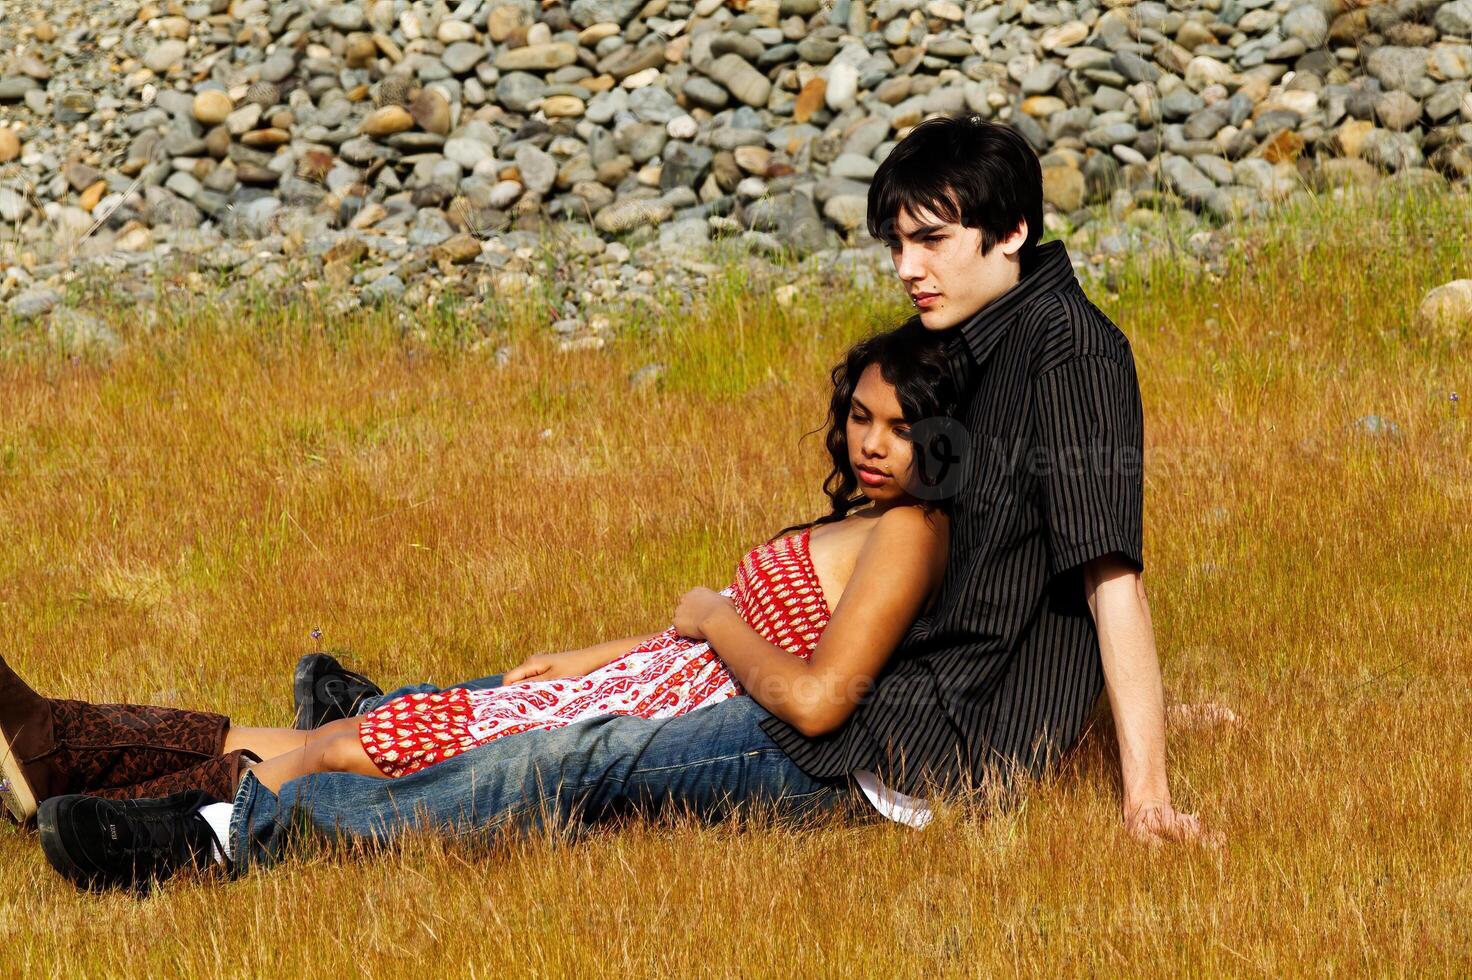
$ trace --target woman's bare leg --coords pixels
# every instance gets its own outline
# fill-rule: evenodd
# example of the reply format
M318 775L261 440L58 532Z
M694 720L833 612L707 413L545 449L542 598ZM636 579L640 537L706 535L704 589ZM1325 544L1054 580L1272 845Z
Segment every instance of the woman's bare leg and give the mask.
M291 752L303 747L313 733L292 729L243 727L231 725L226 734L222 754L238 750L248 750L264 760Z
M261 759L266 760L298 750L314 741L331 738L344 731L357 732L360 719L348 718L333 722L314 730L304 731L294 729L231 727L227 732L223 752L243 749L251 751Z
M388 778L373 762L362 746L358 731L359 719L348 718L316 730L302 747L251 766L250 770L266 788L275 793L289 780L319 772L343 772Z

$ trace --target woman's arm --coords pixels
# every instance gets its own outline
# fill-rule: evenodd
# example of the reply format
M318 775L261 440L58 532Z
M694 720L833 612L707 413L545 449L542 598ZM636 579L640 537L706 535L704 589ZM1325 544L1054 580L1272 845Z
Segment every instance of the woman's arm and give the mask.
M608 641L583 648L555 653L533 655L505 673L502 679L502 685L531 680L547 680L585 675L607 665L658 634L649 634Z
M797 657L769 642L743 621L729 600L703 589L687 595L676 615L676 625L682 633L707 640L736 679L758 703L808 737L818 737L840 727L858 705L939 582L944 570L949 525L942 514L926 515L919 507L903 506L882 514L861 550L846 588L809 661Z

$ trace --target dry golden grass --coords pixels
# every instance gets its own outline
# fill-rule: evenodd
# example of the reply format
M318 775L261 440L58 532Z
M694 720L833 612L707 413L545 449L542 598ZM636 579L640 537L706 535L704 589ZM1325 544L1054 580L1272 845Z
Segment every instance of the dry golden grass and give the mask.
M1220 281L1169 261L1142 264L1094 297L1133 340L1147 413L1147 575L1170 702L1220 701L1242 716L1237 726L1171 732L1170 771L1177 801L1228 835L1226 851L1140 849L1121 833L1113 743L1103 715L1061 772L1012 811L988 816L946 804L932 828L827 825L800 831L675 823L608 828L586 842L525 841L475 853L420 839L376 860L317 855L219 888L179 883L147 901L79 896L49 871L32 837L0 829L0 975L837 975L1465 973L1472 911L1467 734L1472 475L1469 453L1467 339L1418 333L1412 314L1424 290L1467 273L1472 224L1466 196L1317 206L1253 231ZM222 708L246 725L286 722L290 665L315 644L350 646L360 667L380 679L451 681L510 666L526 654L662 627L686 587L723 585L742 551L820 506L821 444L799 436L822 419L825 370L846 341L901 314L895 292L818 291L787 310L736 274L711 289L696 317L655 317L605 352L557 354L531 321L460 322L450 312L406 336L391 312L327 322L306 302L243 311L177 303L150 328L126 309L103 309L130 346L114 359L62 357L13 324L0 334L0 602L7 658L49 694ZM654 389L631 390L626 377L650 361L669 366ZM1394 432L1368 433L1358 419L1393 419ZM515 353L503 367L490 352L509 342Z

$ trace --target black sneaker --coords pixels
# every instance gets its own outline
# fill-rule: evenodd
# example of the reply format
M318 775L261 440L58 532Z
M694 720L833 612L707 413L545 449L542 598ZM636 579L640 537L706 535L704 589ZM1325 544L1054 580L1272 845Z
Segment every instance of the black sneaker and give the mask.
M81 889L100 891L108 889L144 889L152 882L163 882L184 869L208 870L221 867L215 857L216 838L200 812L202 806L219 802L201 790L192 790L159 799L118 801L80 795L54 796L39 805L37 825L43 851L52 868Z
M343 668L337 659L326 653L311 653L299 659L294 676L294 695L295 713L293 728L297 730L312 730L330 722L356 715L364 699L381 696L384 692L366 677Z

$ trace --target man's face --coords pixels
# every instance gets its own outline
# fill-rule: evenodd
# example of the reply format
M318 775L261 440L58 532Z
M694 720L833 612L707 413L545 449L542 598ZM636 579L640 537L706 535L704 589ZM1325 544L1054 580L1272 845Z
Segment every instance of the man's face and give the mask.
M895 237L889 246L896 271L927 329L944 330L965 321L1016 284L1020 274L1019 252L1027 238L1026 221L984 255L980 251L981 230L945 221L927 210L915 214L903 209L896 218Z

